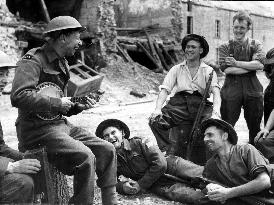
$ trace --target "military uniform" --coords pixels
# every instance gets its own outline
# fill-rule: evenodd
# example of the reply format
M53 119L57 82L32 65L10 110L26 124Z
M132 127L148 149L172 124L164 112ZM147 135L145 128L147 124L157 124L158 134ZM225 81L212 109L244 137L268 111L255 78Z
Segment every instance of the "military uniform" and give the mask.
M23 159L23 153L19 152L16 150L12 149L6 145L3 139L3 133L1 123L0 124L0 203L8 204L13 203L31 203L33 199L33 194L34 194L33 190L34 184L33 179L29 175L16 173L7 173L7 169L9 162L17 161Z
M258 79L256 75L256 71L252 71L245 74L238 75L228 74L226 76L224 84L221 90L221 96L222 100L221 105L221 113L222 119L234 126L238 119L240 115L241 111L242 106L244 110L244 115L249 131L249 143L253 144L254 139L256 135L260 130L260 124L263 114L263 88ZM227 67L223 62L226 57L232 56L238 61L248 61L257 60L262 62L265 56L263 51L261 43L249 38L242 44L235 41L231 40L227 43L220 46L219 50L220 52L219 57L220 65L223 72Z
M261 138L258 141L256 145L256 148L261 151L264 156L272 163L274 164L274 128L272 128L269 133L265 139ZM271 113L274 108L274 80L273 75L270 80L270 82L265 91L264 96L264 123L266 124Z
M137 181L142 189L147 189L155 193L174 201L187 202L191 203L194 202L202 202L204 199L204 195L198 191L197 192L192 188L184 184L176 182L167 178L164 174L168 174L182 178L187 180L201 175L203 171L203 167L178 157L174 156L165 157L158 147L150 139L142 137L134 137L128 140L124 138L121 148L117 150L117 170L118 174ZM122 181L117 183L117 190L119 193L123 193L123 184L128 181Z
M97 185L101 188L115 186L117 181L116 172L116 158L115 149L112 144L92 135L85 130L74 126L67 121L61 114L55 120L42 120L36 116L38 113L42 114L46 112L60 113L61 109L61 99L40 94L37 91L37 86L45 82L55 83L66 95L67 82L70 78L66 58L60 58L54 49L47 43L41 47L30 50L18 63L12 87L11 100L12 105L18 108L18 117L16 122L16 126L20 149L32 149L41 146L46 146L49 159L57 168L67 175L74 175L74 194L70 201L72 203L93 204L94 172L95 166L98 178ZM67 116L81 112L77 105L68 110Z

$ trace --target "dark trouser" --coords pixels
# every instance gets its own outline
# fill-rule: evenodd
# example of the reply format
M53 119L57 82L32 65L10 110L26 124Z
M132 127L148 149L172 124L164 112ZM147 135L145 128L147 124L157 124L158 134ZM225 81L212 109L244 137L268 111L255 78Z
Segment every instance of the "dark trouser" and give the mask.
M272 78L269 84L266 88L264 94L264 124L266 125L268 119L271 113L274 108L274 79Z
M256 145L256 148L269 160L270 164L274 164L274 130L271 130L267 137L265 138L266 139L260 138Z
M202 98L201 96L192 95L188 95L177 93L176 92L175 96L171 97L169 103L162 108L162 116L157 117L154 121L150 120L149 124L154 135L157 141L159 148L163 151L167 151L172 144L169 138L169 129L179 125L180 124L186 122L193 124ZM204 110L202 113L202 119L210 118L212 111L212 107L210 103L207 103L204 108Z
M33 179L29 176L24 174L20 174L15 173L11 174L7 174L0 178L0 203L2 204L21 203L19 204L26 203L31 203L33 202L34 190L34 184Z
M196 190L192 187L190 185L178 182L176 180L168 178L167 176L163 176L151 187L150 191L156 194L164 197L173 201L178 201L184 203L189 203L202 204L208 202L207 197L200 190ZM190 181L191 178L197 177L201 177L204 167L193 163L176 156L170 156L166 158L167 162L167 169L166 174L178 177L182 179Z
M246 121L249 132L249 143L254 145L254 139L260 130L260 124L262 119L263 113L263 100L262 92L262 87L257 78L258 77L250 75L251 76L245 76L241 78L240 76L227 76L225 83L221 91L221 96L222 100L221 107L221 113L222 119L234 126L238 120L241 112L242 106L244 110L244 117Z
M243 104L244 113L244 117L246 121L248 129L249 129L249 142L250 144L254 144L254 139L259 131L260 131L260 124L263 114L263 99L258 97L241 97L237 98L228 99L222 98L221 111L222 119L234 126L238 120L241 112L241 108Z
M190 161L184 159L180 157L174 156L168 156L166 157L167 165L167 169L166 173L171 175L179 177L183 179L188 179L186 180L196 177L201 177L204 169L204 167L196 164Z
M24 148L28 149L32 149L38 146L46 146L48 154L49 161L53 163L57 168L67 175L74 175L74 194L69 203L86 204L93 204L94 178L94 171L96 166L96 172L98 177L97 181L97 185L102 188L116 185L117 179L116 175L117 171L116 154L114 146L110 143L92 135L85 130L78 127L73 126L65 120L58 120L49 124L46 122L36 123L33 121L20 121L17 125L17 132L20 139L19 142L23 143Z

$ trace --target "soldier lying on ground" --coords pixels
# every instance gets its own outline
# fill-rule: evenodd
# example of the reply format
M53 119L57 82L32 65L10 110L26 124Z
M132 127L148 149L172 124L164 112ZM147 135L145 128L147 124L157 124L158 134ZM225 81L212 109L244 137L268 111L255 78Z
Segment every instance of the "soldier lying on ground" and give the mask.
M137 137L129 138L130 134L128 126L120 120L114 119L109 119L100 123L96 130L96 135L110 142L115 146L117 153L117 176L121 175L133 179L128 181L118 182L117 189L119 193L130 194L136 194L146 190L174 201L179 201L184 203L207 204L223 203L230 204L248 204L249 201L265 201L274 197L267 192L271 185L270 178L274 179L273 175L274 171L270 166L267 160L250 144L244 145L236 145L238 138L236 133L232 126L222 120L212 119L206 120L202 125L202 133L206 133L204 141L210 150L216 153L206 164L205 168L183 159L175 156L169 156L165 157L156 145L149 139L142 137ZM171 175L181 179L185 179L186 183L179 183L167 177ZM245 197L247 198L235 198L242 196L253 194L260 193L260 195L254 195L255 198ZM201 191L192 187L192 186L201 188L206 184L205 189ZM186 182L190 179L190 183Z
M175 180L171 179L170 175L185 179L187 181L194 177L201 176L204 168L191 162L175 156L169 156L165 157L156 144L150 139L143 137L134 137L130 138L130 131L127 125L122 121L115 119L108 119L99 124L96 130L96 135L101 138L110 142L115 146L117 154L117 176L122 175L132 180L129 180L118 182L117 188L118 193L131 195L141 193L146 190L167 198L174 201L186 202L190 203L195 202L202 203L206 198L202 193L197 191L186 184L180 183Z
M7 146L4 141L3 137L3 133L1 123L0 124L0 204L5 203L3 204L20 203L30 203L33 201L34 187L34 183L32 178L29 174L34 174L38 172L41 168L40 163L37 159L23 159L24 154Z

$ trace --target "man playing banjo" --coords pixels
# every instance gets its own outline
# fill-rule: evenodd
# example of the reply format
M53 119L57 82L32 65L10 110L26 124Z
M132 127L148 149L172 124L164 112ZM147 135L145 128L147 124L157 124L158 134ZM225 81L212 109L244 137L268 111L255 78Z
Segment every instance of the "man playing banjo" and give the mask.
M75 204L93 204L94 176L95 166L98 178L97 185L101 188L102 194L102 205L109 205L117 204L116 193L116 155L114 146L110 143L92 135L85 130L70 124L64 116L69 116L90 108L95 104L94 100L87 98L87 102L83 104L70 102L70 98L61 96L66 96L66 89L68 81L70 77L67 62L64 56L72 56L81 45L80 34L84 29L77 20L69 16L59 16L50 21L45 30L46 43L41 47L32 49L17 63L18 67L16 71L13 83L11 97L11 102L13 106L18 108L18 118L16 124L17 134L19 142L19 149L32 149L41 146L45 146L48 154L49 161L55 165L62 172L67 175L74 175L74 194L68 203ZM54 113L53 118L49 113Z

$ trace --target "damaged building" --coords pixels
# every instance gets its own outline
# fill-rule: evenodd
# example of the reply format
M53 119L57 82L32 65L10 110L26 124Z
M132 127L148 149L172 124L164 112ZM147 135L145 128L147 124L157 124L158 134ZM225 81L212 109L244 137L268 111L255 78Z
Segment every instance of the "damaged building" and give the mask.
M268 50L272 47L271 42L273 42L274 38L271 34L274 28L266 25L272 25L274 21L273 11L268 7L260 2L244 1L239 2L227 1L206 1L184 0L180 1L172 0L80 0L57 0L7 0L7 6L12 13L18 15L26 20L36 23L49 21L52 18L61 15L70 15L79 20L81 24L87 27L88 33L83 38L87 39L89 44L91 40L100 39L100 52L103 56L108 51L118 52L123 55L126 61L136 61L147 67L160 70L163 69L167 70L175 63L179 60L177 55L180 48L180 41L184 35L191 33L196 33L204 36L208 41L211 48L207 59L213 60L217 60L218 54L218 46L232 37L232 18L236 11L240 9L249 11L254 22L250 36L261 41L265 49ZM35 39L29 40L28 49L36 45Z
M132 63L136 62L158 73L169 70L175 64L179 62L183 59L183 53L181 50L180 41L186 34L195 33L205 36L210 46L210 52L205 60L218 62L218 46L233 37L232 28L232 16L240 9L249 11L254 22L252 29L249 33L250 37L260 40L263 44L264 50L266 51L273 47L272 43L274 39L273 35L274 29L271 25L274 23L274 18L273 11L265 4L261 2L243 1L213 1L177 0L69 0L6 0L6 4L9 9L16 17L20 17L20 22L8 25L16 27L17 45L21 48L23 54L32 47L40 46L43 42L42 32L47 22L54 17L61 15L69 15L78 19L83 26L87 27L87 31L81 37L84 43L81 52L77 53L76 58L69 59L70 64L73 65L80 61L96 72L91 74L85 68L81 75L87 78L96 74L102 67L106 66L109 53L114 53L119 55L123 58L125 62Z

